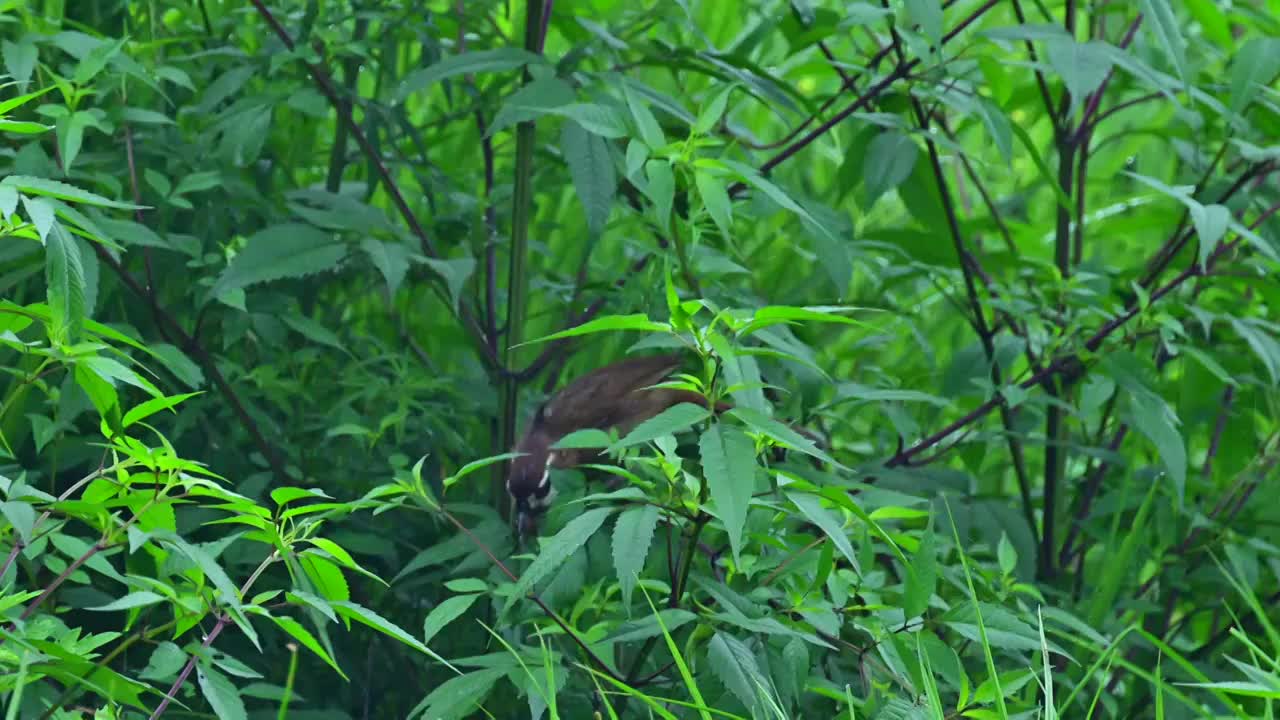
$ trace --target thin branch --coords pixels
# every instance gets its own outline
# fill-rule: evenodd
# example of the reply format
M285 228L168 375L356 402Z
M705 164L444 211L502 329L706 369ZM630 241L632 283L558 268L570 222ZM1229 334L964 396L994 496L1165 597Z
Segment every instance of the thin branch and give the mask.
M1034 72L1043 105L1052 117L1054 112L1054 105L1047 81L1042 71L1037 68ZM1013 0L1013 8L1019 24L1026 25L1027 20L1019 0ZM1028 55L1033 64L1038 63L1038 56L1031 40L1027 39L1025 43ZM1055 118L1054 123L1056 129L1058 124Z
M621 677L593 651L579 635L534 592L530 592L525 597L537 605L549 618L553 620L593 663L614 680L622 681ZM484 542L474 535L472 531L452 514L443 508L438 508L438 512L488 557L492 564L513 582L518 582L519 578L502 562Z
M1206 454L1206 458L1202 470L1202 477L1208 480L1211 476L1214 463L1226 425L1231 413L1235 395L1235 385L1228 385L1223 392L1213 433Z
M825 134L849 116L865 107L875 98L896 82L909 74L921 61L916 58L904 64L899 64L885 77L875 83L855 101L797 141L793 142L761 166L760 173L766 174ZM943 45L953 39L997 4L1000 0L988 0L942 38ZM739 194L747 188L745 182L739 182L730 187L729 192L731 197Z
M341 122L345 124L373 168L393 204L419 243L425 255L438 260L441 256L432 239L407 202L396 180L367 136L356 122L350 110L345 106L332 78L324 67L316 63L300 60L310 73L319 91L326 97ZM470 308L460 302L456 310L465 330L470 334L483 359L491 370L500 367L498 358L490 352L481 328ZM260 15L286 48L292 52L297 49L292 37L261 0L249 0ZM430 285L450 309L454 307L442 280Z
M1115 72L1115 68L1111 67L1099 87L1089 96L1085 111L1082 115L1075 139L1078 143L1094 122L1092 118L1097 112L1102 98ZM1127 49L1132 42L1143 20L1143 14L1139 13L1131 23L1119 45L1120 49ZM1097 122L1101 121L1100 117Z
M533 157L536 140L536 122L529 117L516 125L516 148L511 209L511 230L508 259L505 337L499 348L502 368L515 367L516 347L523 343L528 300L528 242L533 209ZM521 382L516 375L507 373L503 380L500 397L499 448L510 448L516 444L516 420ZM526 0L524 50L538 55L541 49L543 22L539 14L544 9L539 0ZM491 500L503 517L507 517L510 509L504 481L504 463L492 465L490 488ZM521 85L526 88L532 81L532 74L525 67ZM550 10L549 0L545 9Z
M166 326L183 351L192 354L208 375L240 423L249 434L254 443L266 459L278 481L287 485L293 481L277 448L269 442L258 424L249 414L244 404L206 348L192 335L187 334L175 319L156 302L153 306L157 314L155 318L159 326ZM151 302L154 296L113 256L99 243L89 243L100 261L107 265L138 297Z
M919 127L925 140L931 167L964 283L971 316L971 323L981 343L991 379L996 388L1004 385L1003 373L995 357L994 332L986 320L975 277L983 277L978 261L966 248L953 198L942 167L937 146L930 133L930 121L919 100L913 95L908 94ZM1037 530L1022 443L1014 431L1014 412L1002 402L999 409L1022 501L1022 510L1030 532L1034 537ZM900 39L890 15L889 28L893 48L900 65L906 62ZM888 0L882 0L882 5L889 10Z
M1102 460L1084 480L1079 507L1075 513L1059 555L1059 566L1067 566L1074 554L1076 541L1083 529L1084 523L1089 516L1093 502L1104 478L1111 465L1108 461ZM1126 424L1121 424L1108 446L1108 450L1113 453L1117 452L1131 428Z
M885 467L902 466L926 450L938 444L956 432L963 429L990 414L1002 401L999 396L993 396L956 420L910 447L901 449L885 461ZM1240 247L1242 238L1221 244L1210 256L1202 268L1198 262L1191 263L1178 275L1152 292L1149 297L1149 302L1154 303L1183 285L1187 280L1207 274L1222 257ZM1058 375L1064 375L1074 379L1082 369L1082 361L1074 354L1062 356L1020 383L1018 387L1029 390ZM1139 314L1142 308L1135 298L1123 310L1101 326L1083 343L1083 352L1095 353L1105 340ZM1274 207L1267 214L1272 214L1280 208Z

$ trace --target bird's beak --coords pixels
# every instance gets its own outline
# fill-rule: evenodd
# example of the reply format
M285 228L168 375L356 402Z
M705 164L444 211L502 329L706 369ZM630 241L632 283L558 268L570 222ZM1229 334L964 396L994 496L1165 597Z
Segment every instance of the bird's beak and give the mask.
M537 534L537 520L534 514L528 508L517 508L517 520L516 524L518 541L523 545L524 538Z

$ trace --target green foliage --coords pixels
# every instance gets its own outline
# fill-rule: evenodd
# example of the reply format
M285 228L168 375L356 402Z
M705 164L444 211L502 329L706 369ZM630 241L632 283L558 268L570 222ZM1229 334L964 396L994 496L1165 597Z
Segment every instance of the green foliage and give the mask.
M1274 1L1011 2L515 3L252 2L0 2L0 236L0 700L7 718L303 717L761 718L1274 717L1280 696L1280 542L1273 512L1280 452L1280 4ZM515 537L502 481L516 435L551 388L624 354L681 351L686 365L663 384L692 394L627 431L587 427L555 444L603 453L577 469L551 472L558 494L532 537Z

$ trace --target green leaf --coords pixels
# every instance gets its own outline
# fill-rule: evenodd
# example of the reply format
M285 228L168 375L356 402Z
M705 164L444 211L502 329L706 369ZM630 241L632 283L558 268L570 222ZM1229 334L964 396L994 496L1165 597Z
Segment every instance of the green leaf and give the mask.
M518 456L518 453L510 452L488 457L469 462L452 475L445 479L444 484L447 487L455 483L464 477L478 470L493 464L507 460Z
M141 108L127 107L122 110L122 118L127 122L135 124L148 125L173 125L174 121L163 113Z
M1180 507L1185 495L1187 460L1185 444L1177 428L1178 419L1173 410L1161 397L1149 392L1129 394L1129 409L1133 417L1131 425L1155 445L1162 462L1174 483L1175 496Z
M588 131L609 139L616 139L629 136L626 125L619 113L609 107L591 103L575 103L561 107L548 109L550 113L573 120L579 124Z
M761 696L767 697L766 689L771 685L761 671L754 655L747 646L737 639L723 632L716 632L708 646L708 658L711 669L715 674L743 705L752 710L753 717L763 704Z
M887 130L874 138L869 145L863 168L864 196L864 208L868 210L874 206L877 199L887 191L897 187L910 176L916 162L919 150L916 144L909 135L897 130Z
M291 312L280 316L280 320L290 328L312 342L345 351L345 347L338 336L316 320L296 313Z
M922 535L917 551L911 558L905 583L903 612L907 619L918 617L926 611L937 584L938 573L936 557L936 540L931 528L926 527Z
M745 407L737 407L730 411L730 414L740 419L752 429L772 439L780 445L814 457L839 467L845 467L819 448L810 440L786 425L756 410Z
M985 98L977 98L975 104L982 120L1006 164L1010 163L1012 156L1012 122L1004 110L994 102Z
M791 638L783 648L781 667L774 666L775 677L782 681L779 686L787 688L792 702L796 702L803 694L810 670L810 660L807 645L799 638Z
M613 162L608 146L601 136L585 131L577 122L569 121L563 124L560 141L561 150L566 160L577 194L586 214L588 228L592 236L598 236L602 231L610 215L615 194L617 180Z
M822 505L817 496L796 492L787 492L786 496L805 516L827 535L830 540L856 571L861 574L859 569L861 565L856 556L848 535L844 529L840 520L836 515Z
M196 392L177 395L157 397L146 401L130 409L125 415L122 421L122 426L127 427L148 417L160 411L171 409L188 399L200 394L200 392Z
M569 329L528 341L522 345L529 345L567 337L571 337L607 331L639 330L651 332L663 332L671 330L667 324L655 322L642 314L633 314L629 315L607 315Z
M150 382L132 370L113 359L100 356L87 356L76 359L76 365L87 367L104 380L111 382L119 381L143 390L156 398L163 397L163 393Z
M1195 360L1224 384L1239 387L1240 383L1213 357L1205 351L1191 345L1170 343L1170 348L1177 354L1185 355ZM1273 373L1273 383L1276 377ZM1276 360L1280 360L1279 354Z
M647 184L644 189L645 194L654 203L653 212L659 232L666 234L670 229L671 215L674 202L675 180L670 161L660 158L652 158L645 163L645 167Z
M0 115L4 115L36 99L53 90L55 86L51 85L44 89L20 95L0 102ZM7 41L3 44L7 47L13 47Z
M581 430L577 430L562 437L552 445L552 449L561 448L569 449L576 448L607 448L610 444L610 435L603 430L595 428L588 428Z
M0 215L6 222L10 221L16 211L20 198L16 189L11 187L0 187Z
M463 594L449 597L433 608L424 620L423 631L423 642L429 644L437 634L469 609L481 596L477 594Z
M56 127L34 122L24 121L16 121L0 119L0 132L29 135L41 134Z
M78 245L60 224L54 223L46 240L46 262L45 266L47 301L52 321L49 335L58 343L71 344L78 340L86 316L85 275Z
M313 537L308 539L309 542L331 556L341 564L349 569L366 572L354 559L347 550L330 539L321 537ZM319 497L329 497L320 491L315 491L315 495Z
M1185 82L1189 80L1185 51L1185 47L1178 21L1170 5L1168 0L1142 0L1144 14L1154 21L1148 25L1153 29L1168 53L1179 77Z
M1225 9L1218 6L1217 0L1184 0L1184 4L1200 26L1204 36L1216 44L1222 49L1232 49L1236 44L1231 32L1230 24L1227 19Z
M941 49L943 25L943 12L941 0L905 0L904 4L911 22L919 25L922 33L934 49Z
M86 319L92 316L96 308L99 290L101 270L99 258L94 252L90 242L82 237L68 233L78 250L84 272L85 286L85 311Z
M638 619L622 623L604 638L605 642L616 643L623 643L643 640L663 634L664 627L669 632L698 619L696 614L680 608L665 608L656 614L650 614Z
M754 444L748 436L737 428L717 422L701 435L700 450L703 468L717 515L726 528L735 562L739 562L742 545L742 536L755 483L756 463Z
M1018 559L1017 552L1009 538L1007 533L1003 532L997 546L997 556L998 564L1003 574L1007 575L1011 574L1016 567Z
M1279 245L1268 241L1241 223L1232 216L1229 221L1229 228L1248 242L1257 251L1273 262L1280 262L1280 253L1277 249Z
M457 309L464 286L475 270L476 262L474 258L467 257L465 258L438 259L428 258L424 259L425 263L444 279L450 296L450 304Z
M115 611L147 606L166 601L166 597L147 591L140 591L131 593L123 597L104 605L84 608L93 611Z
M483 579L466 577L448 581L445 584L446 589L458 593L482 593L488 590L490 586Z
M305 591L297 589L286 593L286 598L290 603L313 610L326 618L331 622L338 622L337 616L330 601L326 599Z
M58 118L55 124L60 154L64 158L63 163L65 167L72 168L82 146L84 131L88 124L86 114L81 111Z
M81 363L76 363L74 377L77 384L86 394L102 419L107 420L117 417L118 394L113 386L109 381L105 380L87 366Z
M29 543L31 539L36 517L35 511L30 503L14 500L0 502L0 512L25 542Z
M714 129L725 112L729 98L738 87L737 83L729 83L714 96L711 101L702 108L694 124L693 129L696 133L705 134Z
M559 569L563 563L589 540L613 511L613 508L598 508L586 512L572 519L553 537L544 541L539 554L521 576L505 602L501 611L504 616L516 602L523 599L536 583L554 571Z
M33 39L29 37L19 36L17 43L5 40L0 45L0 55L3 59L5 67L10 77L16 81L21 91L25 91L38 60L38 50Z
M213 286L211 293L215 297L230 291L284 278L299 278L333 269L347 254L347 245L334 239L331 234L301 223L283 223L266 228L249 237L244 248L236 254Z
M410 95L425 89L442 80L464 74L510 71L529 64L544 63L544 58L520 48L509 47L503 48L467 52L445 58L427 67L413 71L402 81L394 96L394 103L401 103Z
M227 677L205 662L197 662L197 681L202 693L219 720L247 720L248 715L239 691Z
M111 200L96 194L59 181L43 178L20 175L9 175L0 180L0 186L14 187L27 194L40 195L93 206L129 210L141 210L150 209L149 207Z
M113 239L121 241L129 246L152 247L168 250L176 250L174 246L167 242L163 238L150 228L132 221L107 218L101 218L97 221L103 229L109 233Z
M723 374L726 390L732 397L737 407L754 411L758 414L767 418L771 411L771 407L762 390L766 386L761 376L758 362L753 355L738 354L726 338L718 333L712 333L707 336L714 351L719 357L720 370Z
M732 205L725 184L717 177L701 170L696 170L694 179L696 188L704 206L723 237L732 243Z
M240 598L238 590L224 570L217 563L213 556L205 548L189 543L177 535L169 534L162 537L163 542L170 544L193 562L203 572L205 576L219 592L221 602L231 606L238 606Z
M152 652L147 665L138 675L142 679L159 681L174 678L187 661L187 656L178 646L171 642L163 641L158 644Z
M1056 176L1048 167L1031 137L1021 124L1016 122L1011 124L1011 129L1030 156L1042 179L1053 192L1058 205L1069 212L1073 212L1072 204L1069 197L1058 184Z
M640 138L652 149L656 150L663 147L667 144L665 136L656 119L645 103L638 99L629 86L624 84L623 88L626 101L632 117L638 129Z
M103 41L81 58L74 71L72 79L76 85L88 85L106 66L109 61L119 54L126 41L125 37L111 41Z
M634 180L637 176L638 171L641 169L650 157L650 152L646 145L635 139L630 139L627 144L625 155L625 177Z
M319 657L345 679L349 679L313 634L294 618L286 616L270 616L272 621L279 627Z
M515 124L532 120L574 103L576 96L574 90L569 84L557 77L546 77L537 79L520 88L506 98L486 130L486 135L491 136Z
M187 174L182 176L173 191L175 195L180 195L214 189L222 186L225 181L221 173L217 171L206 171Z
M1232 59L1230 79L1230 109L1237 113L1243 111L1253 100L1261 89L1269 86L1280 70L1280 38L1264 38L1254 37L1244 43Z
M616 521L612 541L612 552L615 570L619 580L624 606L630 611L632 593L638 578L644 567L659 517L658 508L652 505L641 505L629 508L621 513Z
M327 499L330 497L320 490L291 486L285 486L272 489L270 496L273 502L278 506L282 506L299 499L318 499L322 498Z
M941 408L950 408L954 403L943 398L913 390L886 388L875 388L851 382L838 384L836 391L837 401L852 399L864 402L916 402L929 404Z
M742 181L762 192L774 202L780 206L798 215L804 221L824 235L833 240L839 240L828 228L821 224L808 212L775 185L763 177L753 168L735 161L723 160L724 165L732 169Z
M46 244L47 238L57 221L55 210L50 202L40 198L29 198L25 196L21 198L23 207L30 221L35 227L41 242Z
M757 309L753 314L750 322L736 331L739 337L746 337L761 329L772 325L803 321L837 323L866 327L867 324L855 319L842 316L837 313L858 310L862 308L847 306L815 306L805 307L783 306L767 306Z
M1190 214L1199 237L1198 262L1203 269L1213 251L1226 232L1231 221L1231 211L1221 204L1201 205L1197 203L1190 207Z
M639 424L624 437L610 447L610 451L652 441L666 435L672 435L706 419L710 413L706 408L692 403L682 402L668 408L657 415Z
M457 668L398 626L369 609L349 601L332 601L331 606L342 616L358 621L436 660L455 672L460 672Z
M1233 328L1249 345L1267 370L1273 385L1280 385L1280 342L1266 333L1263 329L1244 319L1231 318L1230 322Z
M384 278L390 295L394 296L402 283L409 267L409 252L407 247L401 243L380 241L372 237L366 237L361 243L361 247Z
M477 716L475 708L484 701L496 682L506 676L510 670L506 667L480 669L448 680L435 687L407 717L435 720L460 720Z
M1045 41L1046 59L1063 80L1071 96L1072 106L1076 107L1090 94L1097 90L1105 79L1112 66L1112 59L1101 49L1102 43L1095 41L1081 43L1070 37L1064 37Z
M168 370L183 383L192 388L198 388L204 384L204 376L200 366L194 362L175 346L165 343L154 343L149 348L152 355L161 361Z
M1176 110L1183 110L1177 95L1178 87L1174 78L1157 72L1131 52L1111 45L1104 44L1103 48L1111 57L1114 64L1129 74L1162 94ZM1194 96L1198 91L1194 86L1191 91Z

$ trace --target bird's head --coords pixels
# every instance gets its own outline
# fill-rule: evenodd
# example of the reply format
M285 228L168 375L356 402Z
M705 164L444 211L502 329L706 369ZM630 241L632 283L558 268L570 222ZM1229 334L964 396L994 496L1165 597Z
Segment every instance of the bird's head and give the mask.
M547 507L554 497L554 489L550 481L550 466L554 456L550 446L554 440L535 428L525 436L515 449L520 455L511 461L506 485L506 489L515 502L520 528L522 534L532 527L533 518Z

